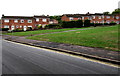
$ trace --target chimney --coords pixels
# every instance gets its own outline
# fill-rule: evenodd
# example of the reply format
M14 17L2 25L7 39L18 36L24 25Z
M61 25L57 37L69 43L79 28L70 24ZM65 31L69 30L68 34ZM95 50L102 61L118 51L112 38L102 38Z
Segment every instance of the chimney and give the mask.
M2 14L2 17L4 17L4 14Z

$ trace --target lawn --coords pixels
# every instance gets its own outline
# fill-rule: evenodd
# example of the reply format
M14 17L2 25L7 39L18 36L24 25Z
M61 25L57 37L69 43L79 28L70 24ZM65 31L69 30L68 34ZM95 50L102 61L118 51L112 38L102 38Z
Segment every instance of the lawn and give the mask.
M96 47L108 49L112 50L117 51L120 51L120 50L118 50L118 26L120 26L120 25L116 25L114 26L100 27L96 27L92 29L83 30L79 30L75 31L65 32L50 34L41 35L35 36L27 37L27 39L39 40L52 42L63 43L71 44L76 45L87 46L92 47Z
M3 33L6 35L10 35L19 36L26 36L38 34L49 33L54 32L58 32L70 30L80 29L84 29L82 28L70 28L66 29L56 29L52 30L54 29L50 30L38 30L32 31L20 32L7 33Z

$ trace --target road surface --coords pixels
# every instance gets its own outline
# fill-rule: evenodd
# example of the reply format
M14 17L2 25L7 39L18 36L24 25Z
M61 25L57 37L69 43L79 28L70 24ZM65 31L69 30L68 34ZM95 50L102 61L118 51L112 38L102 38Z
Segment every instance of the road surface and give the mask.
M95 62L90 61L80 58L64 54L52 51L47 50L40 48L30 46L16 43L10 42L3 40L2 43L2 57L3 61L2 63L3 69L2 67L3 73L4 74L117 74L118 72L118 68L111 66Z

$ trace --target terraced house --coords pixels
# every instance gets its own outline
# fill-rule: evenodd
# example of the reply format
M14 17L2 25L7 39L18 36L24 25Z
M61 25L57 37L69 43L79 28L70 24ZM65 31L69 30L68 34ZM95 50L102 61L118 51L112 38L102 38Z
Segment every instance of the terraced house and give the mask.
M83 21L87 19L90 20L91 23L108 23L108 24L112 22L114 22L118 24L120 24L120 14L113 14L115 15L109 14L103 14L99 13L91 14L89 12L85 14L63 14L61 18L62 21L66 21L79 20L83 20Z
M51 23L51 21L48 15L47 16L43 15L39 16L35 15L36 16L6 16L2 15L1 21L2 25L1 28L9 28L9 30L19 29L23 29L25 32L30 26L30 28L34 29L38 26L36 25L42 25L43 26ZM52 22L53 24L55 23L53 22Z

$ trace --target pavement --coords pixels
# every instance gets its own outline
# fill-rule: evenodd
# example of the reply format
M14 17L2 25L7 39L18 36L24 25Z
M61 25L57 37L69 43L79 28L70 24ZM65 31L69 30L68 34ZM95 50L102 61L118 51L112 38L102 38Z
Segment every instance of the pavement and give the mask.
M30 45L40 47L46 48L58 51L60 51L73 54L78 55L84 56L86 57L93 58L99 60L105 61L117 64L120 62L120 58L119 60L120 55L119 51L113 51L100 48L87 47L83 46L73 45L67 44L57 43L51 42L41 41L35 40L25 39L25 37L12 36L6 35L1 36L4 37L2 38L8 40L21 43Z
M3 64L2 69L3 70L2 73L4 74L96 74L96 76L99 76L99 74L114 74L118 74L118 70L119 71L117 67L114 67L106 64L102 64L100 63L94 62L80 58L72 56L66 54L58 53L54 51L51 51L46 49L30 46L22 44L12 42L4 40L2 42L2 61L3 59L2 66ZM102 75L105 76L114 76L114 75ZM32 75L35 76L37 75ZM83 75L78 75L81 76ZM13 75L9 75L11 76ZM115 75L116 76L118 75Z

